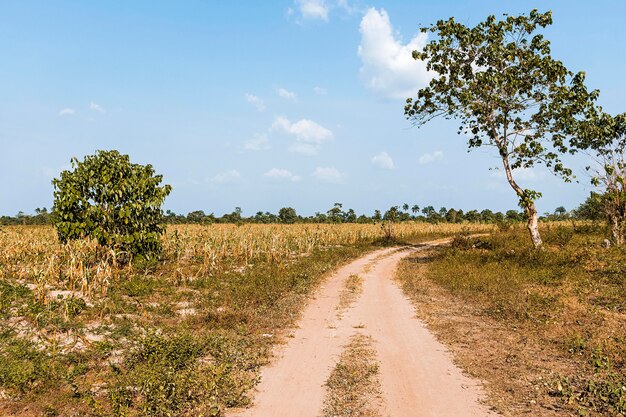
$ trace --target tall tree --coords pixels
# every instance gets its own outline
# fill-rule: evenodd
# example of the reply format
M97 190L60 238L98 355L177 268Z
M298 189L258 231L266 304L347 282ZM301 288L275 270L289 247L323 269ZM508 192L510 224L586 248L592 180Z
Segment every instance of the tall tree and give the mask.
M528 228L534 247L539 248L542 242L538 227L538 214L534 201L542 195L538 191L522 188L515 178L515 169L532 167L542 163L566 181L571 180L572 172L563 165L559 155L568 150L571 128L591 101L595 100L597 91L588 92L584 84L584 73L573 74L560 62L551 57L550 42L536 31L553 23L551 12L543 13L533 10L529 15L511 16L505 15L501 21L492 15L474 27L467 27L451 18L420 30L425 33L430 32L438 36L419 51L413 51L413 59L425 61L428 69L434 76L428 86L420 90L415 99L408 98L404 114L419 127L440 116L460 121L459 132L467 134L469 148L488 146L495 148L500 158L508 182L515 192L528 219Z

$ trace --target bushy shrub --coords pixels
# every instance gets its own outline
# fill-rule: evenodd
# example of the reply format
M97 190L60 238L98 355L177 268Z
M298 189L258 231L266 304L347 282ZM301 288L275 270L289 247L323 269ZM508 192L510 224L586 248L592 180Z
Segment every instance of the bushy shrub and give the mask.
M133 255L150 255L160 252L160 236L164 230L161 225L163 221L162 203L171 190L169 185L161 185L162 175L156 175L152 165L143 165L131 163L128 155L122 155L117 151L99 151L94 155L86 156L83 161L72 158L72 169L61 172L60 178L53 180L54 190L54 222L61 242L88 237L95 239L102 245Z

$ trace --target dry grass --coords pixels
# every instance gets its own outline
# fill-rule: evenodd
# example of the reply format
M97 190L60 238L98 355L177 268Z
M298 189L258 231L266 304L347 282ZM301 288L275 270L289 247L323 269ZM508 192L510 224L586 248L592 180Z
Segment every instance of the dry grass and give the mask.
M272 345L281 340L282 330L295 322L307 296L330 270L380 244L395 244L382 241L383 232L378 225L213 225L209 226L171 226L163 238L163 259L151 264L120 264L116 254L88 240L59 244L53 228L42 226L4 227L0 229L0 415L97 415L101 416L124 415L221 415L226 408L246 405L248 388L255 383L260 366L266 362ZM464 225L407 224L395 225L397 237L405 241L427 240L460 231Z
M626 411L626 280L626 251L622 248L603 249L603 234L592 225L576 225L550 224L542 226L547 249L538 252L529 247L525 230L515 228L486 237L474 238L458 237L452 246L404 261L401 266L399 276L407 292L417 301L418 313L453 351L457 359L466 370L486 381L491 400L505 415L620 415Z
M309 254L314 250L376 242L383 238L381 226L369 224L257 225L181 225L169 226L163 240L163 264L161 268L162 275L174 283L215 275L230 271L240 271L257 263L268 263L279 264ZM37 295L43 300L48 286L56 286L69 290L76 290L89 297L106 295L109 288L121 276L130 273L119 266L114 252L98 246L95 241L83 240L60 245L52 226L8 226L0 229L0 280L5 279L19 280L36 286ZM469 226L457 225L433 225L413 222L394 225L397 241L403 241L456 233ZM472 225L472 229L491 229L490 226Z
M355 334L350 340L340 358L338 363L331 373L327 383L327 392L322 413L322 417L376 417L380 415L378 411L380 398L380 383L378 379L379 371L371 338L361 334Z
M363 279L359 275L355 274L351 274L344 282L344 287L340 293L339 302L337 308L339 316L355 301L362 292L362 287Z

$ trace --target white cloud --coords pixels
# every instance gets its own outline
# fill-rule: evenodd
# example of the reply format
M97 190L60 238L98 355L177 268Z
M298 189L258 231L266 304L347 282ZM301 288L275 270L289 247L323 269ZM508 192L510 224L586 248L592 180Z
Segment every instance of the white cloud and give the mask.
M359 11L359 8L355 6L350 4L351 3L347 0L337 0L336 3L338 8L342 9L349 14L353 14Z
M394 162L392 158L386 153L388 152L382 152L378 154L371 158L371 162L376 166L382 169L385 169L390 170L394 168Z
M432 153L426 153L420 156L419 159L419 163L423 165L426 164L436 161L438 161L442 160L444 155L442 151L436 151L431 154Z
M415 50L421 50L426 44L428 35L423 33L417 35L406 44L397 39L390 22L387 12L383 9L370 8L363 17L360 24L361 42L358 48L358 54L362 62L360 75L368 88L381 97L390 98L405 98L415 95L418 89L428 84L431 78L424 62L414 60L411 53Z
M210 182L215 183L227 183L234 182L241 179L241 175L238 171L233 169L233 170L223 172L219 173L213 177L206 179Z
M332 183L339 183L343 179L343 175L340 171L333 167L317 167L314 172L313 175L316 179L323 182Z
M291 152L309 156L316 155L318 152L318 146L307 143L298 142L294 142L289 146L288 150Z
M266 107L264 101L259 97L252 94L246 93L245 96L247 102L255 106L256 108L259 112L264 111Z
M281 132L295 137L298 141L307 143L320 144L324 142L332 140L334 137L333 132L317 123L308 119L302 119L293 123L283 116L278 116L272 124L271 130Z
M265 134L254 133L253 138L244 143L244 149L252 151L257 151L266 150L271 148L270 141Z
M322 87L316 86L315 85L314 90L315 94L320 95L327 95L328 93L327 89Z
M89 106L90 109L100 113L102 114L106 113L106 110L100 105L94 102L91 102Z
M76 111L74 109L70 108L65 108L61 110L60 110L58 114L60 116L70 116L75 115Z
M289 180L293 182L301 181L301 177L292 173L289 170L276 168L273 168L262 175L265 177L274 179L279 180Z
M297 97L295 93L287 90L281 87L277 90L277 94L282 98L289 101L293 102L297 102Z
M351 2L347 0L295 0L294 2L297 9L302 20L320 20L328 23L330 14L335 10L339 10L349 15L359 12L359 8L351 4ZM290 7L286 11L287 18L288 17L292 16L296 11Z
M314 20L322 20L326 22L328 21L328 15L330 8L325 0L296 0L297 7L303 19Z

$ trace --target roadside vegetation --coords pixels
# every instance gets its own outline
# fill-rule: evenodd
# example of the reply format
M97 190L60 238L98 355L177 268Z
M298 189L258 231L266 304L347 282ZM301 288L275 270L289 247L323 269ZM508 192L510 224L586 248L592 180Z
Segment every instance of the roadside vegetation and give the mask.
M0 231L0 415L60 415L111 416L221 415L226 408L247 405L248 391L257 381L259 367L267 361L271 346L283 337L283 330L294 323L306 297L329 271L379 245L395 244L385 240L381 225L181 225L168 227L161 243L162 251L159 259L117 264L114 252L89 239L60 242L51 226L4 226ZM417 242L457 233L466 225L394 224L396 239L408 242ZM477 230L491 230L492 226L478 226Z
M419 314L443 340L449 344L460 362L469 372L484 379L492 397L506 415L516 415L523 409L536 415L551 415L565 412L580 415L624 415L626 411L626 253L625 247L607 247L603 225L589 222L560 223L543 225L544 250L536 251L524 236L521 226L505 228L488 236L472 237L466 234L458 235L450 246L430 254L425 258L404 260L399 275L405 290L417 300Z

